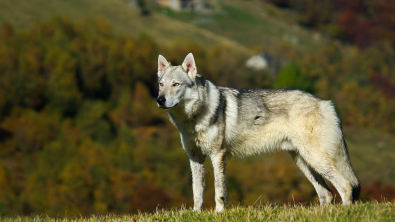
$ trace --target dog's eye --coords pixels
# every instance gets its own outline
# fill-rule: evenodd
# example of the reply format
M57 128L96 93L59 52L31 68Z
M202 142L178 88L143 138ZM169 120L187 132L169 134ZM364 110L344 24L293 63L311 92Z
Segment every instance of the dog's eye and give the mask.
M163 87L163 83L159 83L159 86Z
M179 83L175 83L174 82L173 87L181 85Z

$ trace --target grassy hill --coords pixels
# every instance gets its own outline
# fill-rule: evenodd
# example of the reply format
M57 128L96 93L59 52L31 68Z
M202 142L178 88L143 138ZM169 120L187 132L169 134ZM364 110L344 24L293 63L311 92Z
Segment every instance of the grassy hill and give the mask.
M372 202L370 203L360 203L349 206L336 205L324 206L312 206L308 207L297 205L264 205L252 206L247 208L239 207L228 208L224 213L218 214L210 210L204 211L199 214L182 208L179 210L159 211L152 213L141 213L134 215L119 215L93 216L86 218L77 217L65 218L52 218L47 216L13 217L6 217L0 218L3 222L26 221L62 221L66 222L71 221L91 222L96 221L111 221L115 222L128 221L393 221L395 218L395 202L390 202L382 203Z
M174 42L193 41L206 45L226 45L241 53L249 55L258 51L278 48L285 45L302 53L308 53L314 51L322 45L322 41L316 33L301 28L291 19L294 15L290 12L280 10L270 5L261 3L257 1L221 1L221 10L207 13L181 12L176 12L151 5L152 11L151 16L141 16L138 8L124 1L116 0L86 0L76 1L54 0L50 1L40 0L25 1L21 0L2 0L0 4L0 21L7 21L19 29L30 27L37 20L47 20L59 16L66 17L73 20L80 20L86 18L94 19L99 17L107 20L112 28L118 33L137 35L141 33L146 33L162 44L173 44Z
M189 24L165 17L158 13L153 13L149 16L141 16L138 9L122 1L114 0L90 0L74 1L55 0L51 1L39 0L26 1L20 0L5 0L0 3L0 21L8 21L19 29L30 27L35 21L46 20L59 16L68 18L72 20L91 19L102 18L107 21L112 29L119 33L125 34L138 35L142 33L146 33L162 44L167 44L176 40L186 39L198 42L202 44L214 45L221 44L231 47L240 52L249 54L251 52L243 46L231 40L224 37Z
M297 24L296 15L291 11L281 10L273 6L262 1L248 1L226 0L220 2L220 11L208 13L179 12L163 9L158 10L168 17L194 25L210 31L233 40L245 46L255 50L268 50L277 47L277 51L282 44L294 49L302 53L311 53L322 47L324 42L320 34L313 31L301 27Z

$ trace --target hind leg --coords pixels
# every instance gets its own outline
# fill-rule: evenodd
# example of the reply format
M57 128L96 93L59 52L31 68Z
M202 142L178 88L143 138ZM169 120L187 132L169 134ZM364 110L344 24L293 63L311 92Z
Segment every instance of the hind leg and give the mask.
M314 155L316 156L301 154L306 163L315 171L324 177L332 183L340 195L344 205L348 205L352 203L352 187L351 183L342 176L337 168L330 158L325 158L325 156L320 156Z
M331 168L330 172L324 170L322 173L323 173L324 177L328 179L334 186L340 195L343 202L343 205L348 205L352 204L352 199L353 201L352 194L352 188L353 190L351 183L343 178L343 177L339 172L334 166L331 166Z
M332 203L333 197L332 191L330 189L326 184L324 180L321 175L320 175L306 163L306 161L297 153L293 151L290 152L290 153L294 160L296 164L301 170L305 175L307 178L313 185L319 197L320 203L321 205L328 204Z

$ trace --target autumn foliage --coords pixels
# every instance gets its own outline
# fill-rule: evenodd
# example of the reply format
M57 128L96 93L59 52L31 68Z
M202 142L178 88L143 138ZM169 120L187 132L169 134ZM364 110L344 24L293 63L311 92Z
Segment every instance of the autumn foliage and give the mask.
M133 37L115 35L103 20L73 23L66 19L56 19L47 23L37 23L30 29L17 34L9 24L3 24L0 37L0 111L0 209L2 214L15 214L44 213L55 216L60 214L79 215L138 212L137 210L150 211L160 207L180 206L191 201L189 162L181 147L176 129L170 124L166 113L156 107L155 99L157 92L157 57L160 52L177 65L187 53L193 51L199 63L201 73L207 73L206 77L223 84L237 83L237 77L245 87L253 85L246 80L255 78L255 71L243 72L243 60L229 50L218 47L207 49L195 43L184 44L177 48L160 47L147 36ZM214 57L217 65L204 66ZM218 78L226 74L236 78Z
M282 7L288 7L297 12L299 23L305 26L310 27L318 28L334 37L349 43L355 44L362 48L366 48L373 45L377 45L378 42L387 41L394 45L395 43L395 16L393 12L395 11L395 2L391 0L266 0L269 2Z

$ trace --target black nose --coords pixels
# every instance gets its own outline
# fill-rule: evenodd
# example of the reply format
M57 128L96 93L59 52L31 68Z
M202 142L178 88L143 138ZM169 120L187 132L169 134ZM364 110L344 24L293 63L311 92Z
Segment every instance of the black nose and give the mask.
M157 102L159 105L163 105L166 101L165 97L162 96L157 98Z

